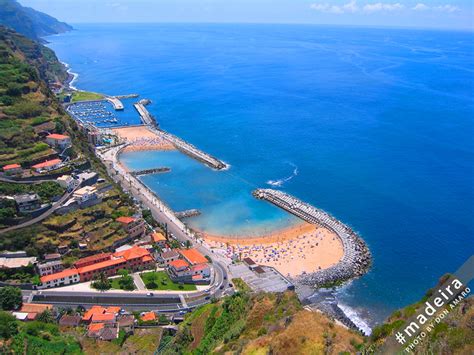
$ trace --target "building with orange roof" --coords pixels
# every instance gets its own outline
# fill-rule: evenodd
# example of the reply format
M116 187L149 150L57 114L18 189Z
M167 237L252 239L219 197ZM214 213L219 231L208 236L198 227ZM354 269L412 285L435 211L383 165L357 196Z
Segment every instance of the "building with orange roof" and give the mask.
M104 323L93 323L95 324L91 324L88 326L88 330L87 335L90 337L97 337L97 339L100 335L100 332L104 329L105 325Z
M71 284L76 283L80 281L80 277L77 269L73 268L69 268L71 269L66 269L60 272L40 277L41 285L37 288L44 288L57 287Z
M31 321L36 319L38 315L48 310L48 311L52 311L54 307L50 304L41 304L23 303L22 306L18 312L21 313L26 314L26 317L22 320L26 320Z
M32 170L33 168L36 172L49 171L59 168L62 163L63 162L59 159L52 159L32 166Z
M167 239L164 234L163 234L160 232L153 232L151 235L151 241L156 244L160 247L163 248L165 247L167 243Z
M180 250L178 251L184 259L190 263L192 265L207 263L209 262L207 258L198 251L197 249L192 248L190 249L186 249Z
M120 312L122 308L118 306L109 306L111 307L107 307L106 312L109 313L117 314L120 313Z
M80 276L80 281L84 282L92 280L98 275L103 272L107 277L116 275L119 270L127 268L127 261L123 258L113 258L108 260L107 260L94 264L79 268L77 270Z
M78 260L74 263L75 268L79 268L90 265L110 259L112 255L111 253L99 253L101 254L97 254L82 258Z
M123 228L127 234L128 238L122 242L124 244L136 238L142 237L145 233L145 223L143 219L139 218L123 216L116 219L117 222L121 223Z
M22 172L22 168L21 165L17 164L11 164L3 166L3 172L7 175L14 175L18 174Z
M129 249L112 254L108 253L104 253L78 260L75 264L75 267L67 270L42 277L40 288L55 287L78 282L86 282L95 279L100 273L104 273L108 277L116 275L119 270L124 269L135 271L153 268L155 263L153 258L148 250L142 247L136 246Z
M211 272L211 268L206 257L204 256L195 249L190 249L186 250L179 250L180 255L184 258L169 262L167 270L171 279L176 282L193 282L206 283L210 281Z
M182 259L178 259L178 260L171 261L168 266L176 271L181 271L188 268L189 266L188 262Z
M146 322L155 321L157 318L155 312L151 311L149 312L143 313L140 318L142 321Z
M91 320L92 323L105 323L109 324L111 323L115 323L116 317L116 315L112 313L108 313L98 314L97 313L92 315Z
M94 314L103 314L106 312L106 308L96 305L98 306L93 306L88 310L85 312L82 318L82 321L86 322L90 322Z
M57 147L63 149L69 147L71 144L71 139L69 136L60 134L51 134L47 136L46 137L46 143L52 147Z

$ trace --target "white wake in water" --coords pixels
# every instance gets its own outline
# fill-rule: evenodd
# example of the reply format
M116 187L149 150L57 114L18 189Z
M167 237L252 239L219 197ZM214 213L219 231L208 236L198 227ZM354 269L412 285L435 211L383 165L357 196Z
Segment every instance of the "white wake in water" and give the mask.
M61 62L66 68L68 73L73 76L72 80L69 83L69 87L74 90L78 91L82 91L78 89L73 85L77 80L79 76L79 74L72 71L69 64L65 62Z
M271 186L275 187L279 187L283 186L283 184L289 181L298 175L298 172L299 174L298 168L295 164L291 163L289 164L294 168L292 174L289 176L281 179L275 180L268 180L266 183Z
M356 311L348 306L344 305L345 304L338 303L339 308L343 311L346 316L356 325L358 329L362 331L366 336L370 335L372 331L370 327L365 320L360 317Z

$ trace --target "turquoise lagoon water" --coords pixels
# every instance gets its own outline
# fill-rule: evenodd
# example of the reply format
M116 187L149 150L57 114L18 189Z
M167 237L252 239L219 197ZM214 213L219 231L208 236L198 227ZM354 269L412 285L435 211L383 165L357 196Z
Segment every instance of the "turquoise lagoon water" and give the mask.
M302 222L302 221L263 201L255 199L251 194L254 185L242 179L238 167L233 168L229 171L216 171L177 151L169 151L161 152L148 151L144 152L129 152L121 155L121 161L129 168L135 170L160 167L171 167L171 173L148 175L139 177L145 184L160 195L174 211L181 211L196 208L200 209L201 215L187 219L187 223L192 227L211 234L238 235L261 235Z
M138 93L154 102L148 107L164 128L231 164L229 172L214 172L176 153L143 152L124 155L125 162L134 168L166 164L174 168L170 174L146 176L143 180L177 209L200 208L205 213L191 222L211 231L236 233L253 225L261 231L288 218L285 214L248 196L253 186L268 187L268 181L281 181L280 188L330 212L356 229L367 242L374 256L374 266L368 274L344 287L340 294L341 301L372 322L379 322L393 310L417 300L445 273L456 270L473 252L474 212L474 80L473 33L432 31L284 25L207 25L201 24L131 25L78 25L76 31L49 38L50 46L79 76L75 85L82 89L114 94ZM125 115L132 123L137 122L137 115Z

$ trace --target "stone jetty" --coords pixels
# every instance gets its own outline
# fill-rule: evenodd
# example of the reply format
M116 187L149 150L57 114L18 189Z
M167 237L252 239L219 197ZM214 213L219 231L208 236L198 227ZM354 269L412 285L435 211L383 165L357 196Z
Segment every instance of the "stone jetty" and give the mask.
M294 197L281 191L270 189L257 189L252 192L255 198L265 200L287 211L309 223L319 225L332 231L339 237L343 246L344 254L341 260L335 265L327 269L321 270L313 273L309 273L299 276L295 281L304 285L316 287L328 287L340 284L342 282L362 275L367 272L371 264L371 254L365 242L349 227L329 214Z
M120 111L124 110L124 106L123 105L119 98L111 96L112 97L106 97L106 100L110 102L113 106L116 111Z
M169 172L172 170L168 167L158 167L160 168L155 168L139 170L131 172L131 175L136 176L146 175L151 174L164 173Z
M134 104L135 109L137 110L139 114L144 125L147 125L151 127L155 127L159 124L156 121L155 117L149 113L145 106L150 103L150 100L148 100L144 99Z
M157 129L150 127L156 134L172 144L179 150L185 154L205 164L214 169L219 170L227 169L228 165L225 163L209 154L202 151L193 145L174 135L170 133L163 130Z
M175 212L176 217L181 219L182 218L187 218L200 215L202 213L197 209L191 209L189 210Z

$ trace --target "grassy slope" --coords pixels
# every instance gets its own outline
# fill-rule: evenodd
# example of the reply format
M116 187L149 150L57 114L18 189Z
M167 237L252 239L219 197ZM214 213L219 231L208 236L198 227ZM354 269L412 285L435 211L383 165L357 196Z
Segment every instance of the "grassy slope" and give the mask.
M416 354L474 354L474 300L472 297L463 301L457 306L436 326L434 331L429 334L421 344L416 347ZM381 325L373 330L367 349L371 351L377 351L386 339L404 327L407 320L415 314L418 314L418 310L425 307L425 300L432 294L434 289L430 289L426 294L424 298L418 302L396 311ZM439 285L441 285L446 276L440 279Z
M100 94L92 92L80 91L74 91L72 95L72 102L86 101L91 100L99 100L104 98L104 96Z
M317 354L378 353L384 342L412 316L418 308L424 306L424 300L395 312L385 323L374 329L372 337L366 337L339 325L322 313L308 311L303 309L294 293L249 295L245 292L232 297L228 297L213 304L206 305L191 313L181 325L179 331L172 341L165 349L164 354L182 353L186 354L227 353L239 353L252 355L265 354ZM416 349L416 354L474 354L474 299L471 298L463 301L438 324L435 329ZM432 294L432 289L427 294Z
M68 75L51 50L12 31L0 26L0 166L10 163L20 163L26 167L37 161L43 160L53 152L38 134L42 130L69 134L73 140L73 148L72 157L89 161L93 169L110 182L103 165L95 156L82 133L78 129L74 121L69 118L47 86L46 81L52 78L61 79ZM0 250L17 250L24 249L34 255L55 251L56 246L84 241L87 237L91 249L100 250L111 246L113 242L125 235L120 226L114 222L114 218L123 215L128 215L134 212L131 200L116 187L108 192L101 204L61 216L52 216L41 224L6 234L0 239Z
M272 353L277 354L291 354L332 353L336 354L347 351L353 353L357 351L356 345L363 342L362 336L337 325L322 314L311 312L302 308L294 292L288 292L284 294L261 294L250 296L245 293L229 297L214 304L207 305L193 312L182 325L172 344L166 348L165 354L180 353L205 354L211 352L219 354L227 353L260 354Z

